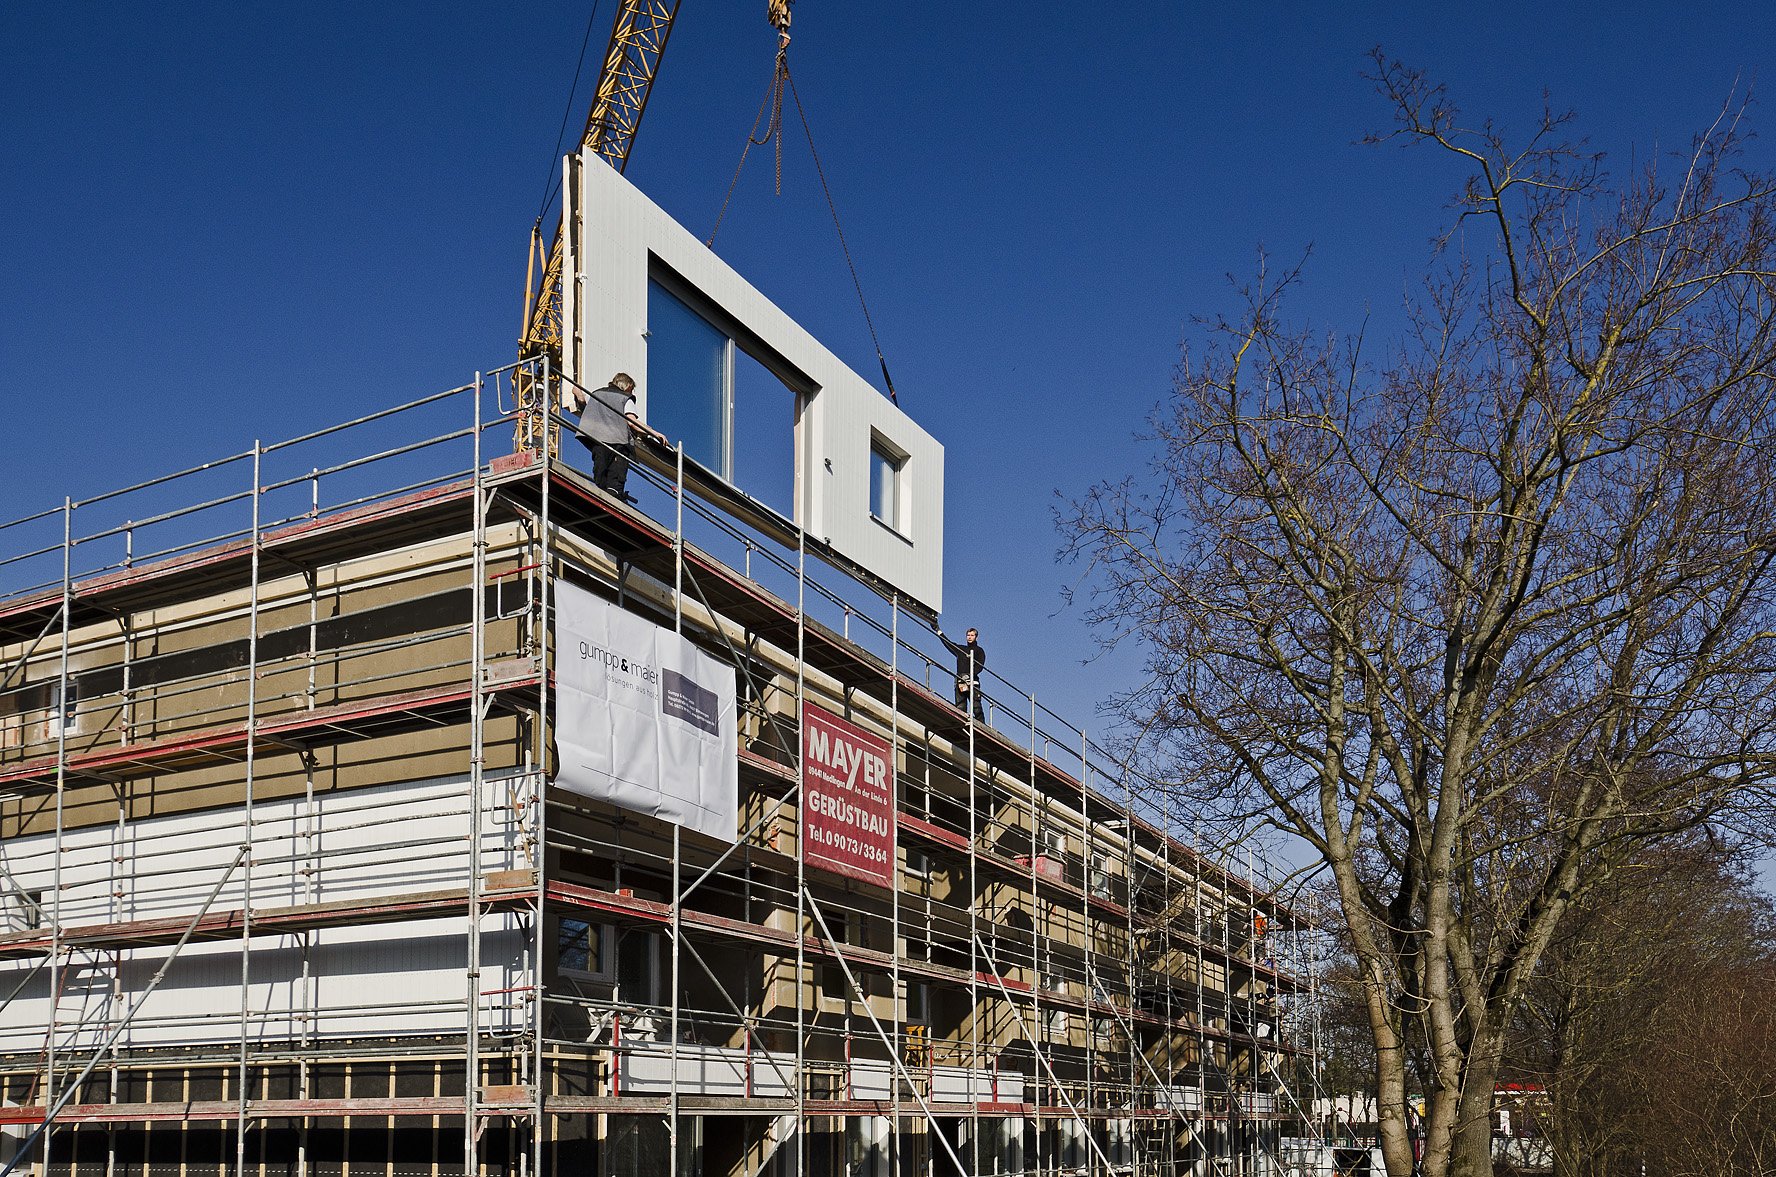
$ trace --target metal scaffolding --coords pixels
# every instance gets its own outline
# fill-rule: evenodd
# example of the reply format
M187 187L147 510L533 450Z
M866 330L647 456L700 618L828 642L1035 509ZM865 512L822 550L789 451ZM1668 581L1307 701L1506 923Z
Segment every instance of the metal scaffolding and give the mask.
M1284 1174L1286 1143L1310 1134L1316 1043L1310 925L1245 869L1237 874L1176 835L1180 816L1102 746L996 674L985 676L986 721L956 707L923 609L818 560L798 528L686 473L682 455L641 470L644 511L603 496L580 471L536 453L496 455L513 427L513 384L553 378L517 365L357 420L0 525L0 968L0 1126L17 1134L6 1167L42 1173L352 1171L811 1174ZM567 582L679 633L735 668L740 708L740 838L730 845L554 787L554 591ZM799 823L803 717L811 705L841 713L892 747L896 815L892 889L835 875L806 860Z

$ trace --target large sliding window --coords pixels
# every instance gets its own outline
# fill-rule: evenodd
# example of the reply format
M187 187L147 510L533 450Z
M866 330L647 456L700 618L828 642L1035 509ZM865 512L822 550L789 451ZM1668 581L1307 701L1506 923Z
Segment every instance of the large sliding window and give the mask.
M648 363L646 396L648 423L684 448L690 458L786 517L794 519L795 429L799 397L786 383L731 335L658 280L650 279L648 299Z
M730 363L730 339L721 331L657 282L650 281L648 313L648 423L676 442L682 441L687 456L720 475L727 476Z

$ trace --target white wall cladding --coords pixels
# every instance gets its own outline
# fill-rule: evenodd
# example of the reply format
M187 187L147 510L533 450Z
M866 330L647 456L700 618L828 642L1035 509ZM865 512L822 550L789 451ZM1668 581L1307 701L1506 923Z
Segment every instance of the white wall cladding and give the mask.
M466 918L321 931L253 941L246 991L246 1037L253 1044L294 1040L307 1036L330 1039L459 1032L465 1024ZM121 1048L232 1042L241 1034L242 960L240 942L189 944L119 1038ZM75 952L57 1004L57 1050L82 1052L98 1048L169 955L169 948L124 951L116 999L111 1000L113 971L108 954ZM51 1005L49 971L43 968L0 1014L0 1052L37 1052L43 1049ZM484 923L482 990L507 989L521 983L525 939L507 916ZM520 1013L513 1000L483 1003L482 1026L495 1032L514 1032ZM9 992L27 968L20 962L0 972L0 985Z
M682 1093L736 1097L793 1097L796 1055L681 1043L676 1055L679 1088ZM620 1054L618 1082L623 1092L630 1094L664 1094L672 1090L674 1057L670 1043L653 1043L624 1049Z
M939 1065L931 1069L931 1101L936 1102L1022 1102L1024 1098L1024 1077L1020 1072L995 1069L991 1070Z
M794 1097L795 1054L681 1043L675 1055L669 1042L648 1042L624 1046L618 1053L618 1086L626 1094L665 1094L672 1089L675 1057L679 1090L684 1094L762 1097ZM892 1099L894 1065L886 1061L852 1060L843 1065L841 1099ZM1014 1083L999 1090L1017 1092L1016 1099L1022 1099L1022 1075L1005 1075ZM990 1077L977 1080L984 1090L991 1090ZM957 1089L966 1088L968 1080L964 1075Z
M250 893L253 910L463 889L469 873L468 783L455 779L392 785L261 803L253 807L251 873L235 867L208 910L213 913L241 908ZM457 916L254 937L244 994L249 1041L449 1032L465 1025L467 913ZM247 836L244 808L141 819L122 825L64 832L59 919L63 928L160 918L188 919L197 914ZM243 987L241 943L233 941L189 943L125 1031L123 1046L227 1041L240 1034ZM67 956L55 1005L59 1049L95 1047L141 993L172 951L159 946L113 952L78 950ZM0 844L7 896L5 931L39 926L20 893L37 896L47 918L54 909L54 835L32 835ZM51 1014L51 970L43 967L0 1012L0 1051L42 1050ZM522 835L510 804L516 781L494 781L487 785L481 836L483 872L523 868ZM520 984L528 945L512 916L488 916L482 924L482 993ZM497 1029L519 1016L514 1002L496 996L483 1002L482 1023ZM12 992L38 961L0 961L0 992Z
M564 372L589 387L598 387L619 369L638 377L637 401L644 420L647 412L647 316L649 267L656 258L714 307L737 322L815 386L805 405L796 443L797 523L847 558L939 613L942 606L944 448L909 416L843 362L600 158L588 152L578 162L579 190L569 183L569 254L563 288L565 320L570 337L564 348ZM905 456L899 527L893 530L870 516L871 434Z

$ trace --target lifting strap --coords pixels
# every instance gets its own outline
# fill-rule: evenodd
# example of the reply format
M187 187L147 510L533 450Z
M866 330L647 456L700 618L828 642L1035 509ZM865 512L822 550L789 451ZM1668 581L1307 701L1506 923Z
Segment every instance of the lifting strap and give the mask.
M809 146L811 156L859 302L890 400L898 407L898 398L867 303L856 266L843 231L835 201L814 141L808 120L790 71L787 56L789 37L786 20L779 30L779 44L771 79L712 229L704 244L711 248L730 204L751 147L775 142L775 193L781 195L783 144L783 96L786 86L794 103ZM765 123L764 135L759 137L760 123Z

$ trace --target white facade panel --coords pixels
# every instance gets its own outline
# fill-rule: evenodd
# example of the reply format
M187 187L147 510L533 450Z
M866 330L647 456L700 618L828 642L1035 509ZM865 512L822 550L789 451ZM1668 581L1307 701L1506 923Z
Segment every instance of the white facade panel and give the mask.
M1023 1102L1024 1096L1024 1076L1016 1071L971 1068L939 1065L931 1069L931 1098L933 1102L960 1103L984 1102L1007 1103Z
M1159 1088L1160 1096L1157 1102L1175 1112L1198 1113L1203 1110L1204 1102L1200 1088L1173 1085Z
M59 916L63 928L148 919L190 920L222 882L208 913L370 899L467 887L470 831L466 781L451 779L391 785L259 803L253 810L251 871L230 867L247 832L244 809L202 811L63 832ZM467 916L335 928L253 938L244 992L248 1040L449 1032L465 1025ZM30 975L16 998L0 1009L0 1051L41 1050L53 1015L59 1049L95 1048L132 1006L173 951L168 945L132 949L71 952L58 978L34 959L0 961L0 992L10 992ZM188 943L124 1030L123 1047L230 1041L240 1035L243 986L240 940ZM0 847L7 894L6 931L47 926L56 909L54 835L16 837ZM495 991L520 984L528 943L510 915L483 918L481 991ZM482 871L524 867L510 796L514 781L488 781L482 828ZM493 996L482 1001L482 1024L499 1027L523 1016L513 1002Z
M306 1035L327 1038L459 1032L465 1024L466 919L454 919L318 931L253 941L246 991L248 1042L289 1041ZM240 942L188 944L118 1038L122 1048L236 1041L241 1031L242 958ZM113 999L114 965L107 954L75 953L63 979L56 1013L58 1050L89 1051L98 1048L166 961L170 947L124 951L116 969L121 982ZM0 1052L42 1050L51 1010L49 970L45 967L0 1014ZM521 984L526 942L510 916L485 921L482 936L482 991L500 990ZM516 1032L522 1013L511 1000L483 1002L482 1025L497 1032ZM32 962L8 962L0 971L0 991L10 991Z
M892 1063L883 1061L852 1060L848 1066L850 1088L849 1099L891 1099L893 1094L894 1068Z
M376 897L464 886L469 862L468 786L460 778L374 787L256 803L250 830L242 808L203 811L63 832L59 900L53 833L17 837L0 846L1 881L12 898L7 910L7 930L38 926L18 893L39 897L46 919L54 911L64 927L195 914L221 880L212 911L243 907L249 873L253 907L265 908ZM503 782L488 782L481 830L483 870L515 869L519 834ZM229 869L249 835L253 845L252 870Z
M676 1062L680 1094L765 1097L788 1097L794 1095L795 1055L684 1043L679 1045ZM628 1094L664 1094L671 1091L675 1060L669 1043L657 1043L625 1050L621 1057L620 1090Z
M668 269L678 283L689 286L706 309L730 320L806 383L796 441L796 524L849 560L938 613L942 607L944 448L908 415L846 365L704 245L599 158L588 152L568 167L568 254L563 282L563 306L568 336L563 359L564 374L589 388L601 387L618 370L636 376L639 416L648 418L648 286L650 274ZM872 440L901 459L892 526L871 513Z

